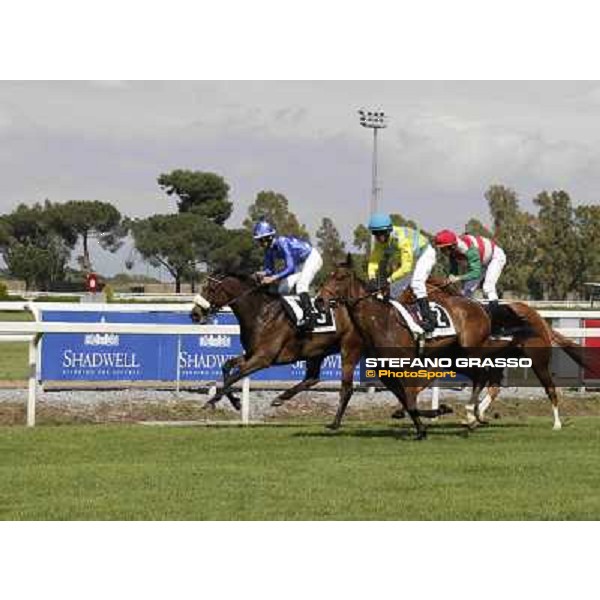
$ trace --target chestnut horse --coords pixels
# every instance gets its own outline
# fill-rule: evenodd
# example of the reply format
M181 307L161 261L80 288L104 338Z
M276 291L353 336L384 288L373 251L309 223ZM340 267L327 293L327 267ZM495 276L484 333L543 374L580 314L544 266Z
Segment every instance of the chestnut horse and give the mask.
M522 330L509 341L488 339L476 350L484 350L496 355L501 355L503 351L518 349L524 356L532 359L532 368L543 386L553 406L554 420L554 429L561 429L558 407L559 399L550 369L551 349L553 344L559 346L579 365L586 366L583 348L552 329L536 311L522 302L510 303L504 317L507 326ZM367 348L409 348L413 344L412 335L398 312L388 303L380 301L366 291L364 285L353 272L350 263L339 266L324 285L321 292L321 298L343 300L348 307L350 316L362 335ZM448 292L445 284L431 285L437 280L430 280L430 296L448 309L455 320L455 306L476 305L483 309L480 304L455 293ZM485 373L470 375L474 382L473 399L477 398L486 383L492 383L488 392L491 398L497 396L500 388L501 370L492 369ZM423 387L405 387L405 406L415 425L418 437L423 437L422 425L414 417L416 396ZM454 337L429 340L426 347L429 352L450 346L457 341ZM468 320L454 322L460 339L459 327L467 325ZM463 333L462 339L473 339L478 336Z

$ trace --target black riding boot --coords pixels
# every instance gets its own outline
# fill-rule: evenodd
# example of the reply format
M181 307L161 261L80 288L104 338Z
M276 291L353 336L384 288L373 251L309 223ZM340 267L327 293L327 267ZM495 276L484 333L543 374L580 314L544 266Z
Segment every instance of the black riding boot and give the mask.
M302 329L313 329L315 324L315 316L313 312L309 294L307 292L299 293L300 304L303 310L303 314Z
M435 328L435 320L430 308L429 303L427 298L417 298L417 303L422 320L421 326L426 333L432 332Z
M487 311L491 322L491 326L492 334L497 335L504 335L505 333L504 327L499 323L499 304L498 300L490 300L487 305Z

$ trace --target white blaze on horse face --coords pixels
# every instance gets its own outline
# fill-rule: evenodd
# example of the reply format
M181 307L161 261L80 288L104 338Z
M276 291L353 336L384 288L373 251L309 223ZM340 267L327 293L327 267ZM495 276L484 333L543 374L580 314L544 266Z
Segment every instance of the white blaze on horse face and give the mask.
M194 297L193 302L194 304L205 310L209 310L211 306L210 302L204 298L201 294L198 294Z

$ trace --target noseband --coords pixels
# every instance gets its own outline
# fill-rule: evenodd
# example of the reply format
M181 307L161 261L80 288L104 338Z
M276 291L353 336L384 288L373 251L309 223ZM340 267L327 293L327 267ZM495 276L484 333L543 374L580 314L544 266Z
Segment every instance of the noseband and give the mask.
M222 305L218 306L210 302L200 294L197 295L194 300L194 304L199 306L206 311L206 315L212 315L225 306L229 306L239 301L240 299L258 289L260 286L256 285L245 290ZM212 276L207 276L207 281L214 283L216 288L222 286L227 276L220 278Z

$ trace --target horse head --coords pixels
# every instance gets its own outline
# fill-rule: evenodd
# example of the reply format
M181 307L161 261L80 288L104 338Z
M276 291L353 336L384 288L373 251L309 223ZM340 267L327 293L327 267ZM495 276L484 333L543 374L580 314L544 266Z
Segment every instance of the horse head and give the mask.
M196 295L193 301L194 305L191 312L191 317L194 322L201 323L205 323L208 317L224 307L232 303L246 292L256 286L256 282L251 276L239 274L227 273L222 274L215 274L208 277L199 294Z
M317 302L322 303L333 303L337 300L346 299L353 299L361 297L364 293L364 286L360 279L357 277L353 267L351 256L348 255L345 262L339 263L323 284L317 298Z

